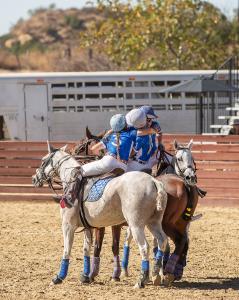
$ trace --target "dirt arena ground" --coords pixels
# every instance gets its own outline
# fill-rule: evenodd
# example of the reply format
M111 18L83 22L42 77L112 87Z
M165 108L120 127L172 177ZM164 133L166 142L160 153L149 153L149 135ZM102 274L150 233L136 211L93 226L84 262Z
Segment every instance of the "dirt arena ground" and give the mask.
M203 218L192 223L190 231L191 240L188 263L183 280L170 288L160 287L155 287L151 284L147 285L145 289L134 291L133 286L138 277L140 268L140 257L135 244L133 242L130 263L130 277L118 283L111 282L110 277L112 270L111 237L110 229L107 230L102 253L101 273L96 282L90 285L81 285L79 281L79 275L82 269L82 233L77 233L75 237L70 268L68 277L62 285L54 286L48 286L52 278L58 271L63 247L61 228L61 223L58 204L50 202L5 202L1 201L0 231L0 299L104 299L239 299L239 241L238 237L239 223L239 208L224 208L199 206L196 212L203 213Z

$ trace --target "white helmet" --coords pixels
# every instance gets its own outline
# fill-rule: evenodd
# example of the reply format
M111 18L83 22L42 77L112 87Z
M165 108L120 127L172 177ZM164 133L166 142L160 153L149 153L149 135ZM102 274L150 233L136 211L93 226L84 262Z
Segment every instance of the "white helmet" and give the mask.
M127 125L131 126L137 129L145 127L146 123L146 115L144 111L138 108L139 109L133 109L129 112L126 115L126 119Z

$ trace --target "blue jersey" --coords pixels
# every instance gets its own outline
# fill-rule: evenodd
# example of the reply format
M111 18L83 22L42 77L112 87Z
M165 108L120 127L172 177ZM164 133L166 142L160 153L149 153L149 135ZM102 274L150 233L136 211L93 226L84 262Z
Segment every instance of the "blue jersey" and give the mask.
M136 154L137 159L141 160L142 161L147 162L149 159L155 152L157 148L156 143L156 135L154 134L151 135L137 136L136 141L135 151L137 152L137 156Z
M137 131L134 129L130 128L130 129L123 131L120 132L119 143L119 158L122 160L128 161L132 148L135 146L136 142ZM108 154L112 154L117 157L117 140L116 133L113 133L106 138L107 139L102 140L107 150Z

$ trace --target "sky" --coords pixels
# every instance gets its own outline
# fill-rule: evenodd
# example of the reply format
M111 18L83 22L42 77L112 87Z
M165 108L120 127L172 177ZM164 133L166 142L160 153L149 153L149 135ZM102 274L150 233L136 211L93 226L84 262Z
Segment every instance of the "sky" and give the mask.
M94 0L0 0L0 36L9 32L10 28L21 18L25 19L28 18L28 11L33 10L40 7L47 7L54 2L57 8L62 8L62 9L74 7L78 8L82 8L84 6L90 6L97 1ZM226 15L231 16L233 15L233 10L238 7L239 0L207 0L221 9Z

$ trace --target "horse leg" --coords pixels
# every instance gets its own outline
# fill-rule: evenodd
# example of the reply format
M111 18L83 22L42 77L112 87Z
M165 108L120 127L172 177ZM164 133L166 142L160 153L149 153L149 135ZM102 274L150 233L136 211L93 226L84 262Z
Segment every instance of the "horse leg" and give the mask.
M185 232L185 234L181 234L181 233L177 231L173 224L165 224L164 222L164 229L167 235L171 238L175 245L175 249L173 253L169 258L167 262L164 270L165 276L165 284L170 285L174 280L174 274L176 266L182 253L184 248L187 241L187 236Z
M80 277L80 281L83 283L90 283L90 276L89 278L90 272L90 252L92 244L92 230L88 229L85 229L84 232L84 243L83 247L84 259L84 268L83 272Z
M68 272L69 262L70 255L74 238L74 233L76 229L76 226L72 226L71 224L62 222L62 227L64 242L64 246L63 255L62 259L59 273L52 279L52 283L55 284L61 284L66 277Z
M164 270L167 263L170 256L170 247L169 243L167 243L165 253L164 251L163 262L163 268Z
M182 253L177 264L176 265L174 273L175 280L181 280L181 279L183 275L183 271L185 266L186 266L186 262L187 254L189 246L189 241L188 238Z
M100 268L100 254L102 246L105 230L105 228L103 227L101 228L96 228L95 231L95 239L94 250L94 254L92 262L92 267L90 275L90 279L93 281L96 276L98 276Z
M116 281L120 281L121 270L119 252L119 246L121 230L121 226L119 225L115 225L117 226L112 226L112 250L114 257L114 267L112 276L112 280Z
M148 225L147 226L149 230L154 237L154 246L156 241L157 243L157 247L154 247L154 265L152 273L152 280L154 285L160 285L162 281L163 277L163 256L166 249L168 243L166 234L163 231L160 222L155 222L157 223L152 223Z
M123 274L126 277L130 276L128 274L129 253L130 255L130 244L132 240L133 236L132 236L130 228L128 227L126 231L125 241L124 243L123 256L121 266L122 266Z
M133 237L139 248L142 260L141 265L141 273L140 277L138 281L135 285L135 288L144 288L146 283L148 283L149 279L149 246L145 236L144 227L140 227L136 226L135 227L131 227L131 230Z

